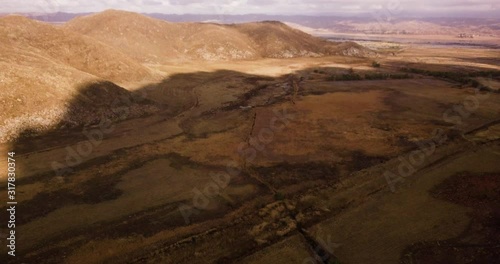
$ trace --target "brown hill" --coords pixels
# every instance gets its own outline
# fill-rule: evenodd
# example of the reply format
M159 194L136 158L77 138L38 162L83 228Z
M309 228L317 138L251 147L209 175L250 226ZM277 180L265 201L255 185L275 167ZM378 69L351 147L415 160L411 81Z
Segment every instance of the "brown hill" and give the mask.
M68 22L64 28L81 33L118 48L123 52L143 62L159 63L171 60L190 60L194 59L211 60L229 60L267 58L283 58L307 56L316 56L336 54L346 54L345 47L317 38L288 26L283 23L274 21L228 25L223 25L208 23L172 23L125 11L108 10L104 12L87 16L76 18ZM366 54L367 50L355 44L351 44L350 48L354 47L359 50L356 55Z
M52 61L66 65L101 78L117 82L124 82L139 81L151 75L150 71L145 67L113 48L82 35L71 32L61 28L44 23L28 19L21 16L8 16L0 19L0 34L7 37L0 40L1 44L11 49L15 53L22 51L27 51Z
M261 56L275 58L282 58L302 56L319 56L325 54L333 53L328 42L312 36L296 29L291 28L283 23L275 21L267 21L263 22L237 24L230 26L248 36L259 51Z
M254 59L262 57L259 51L246 35L230 27L223 25L208 23L180 23L176 25L182 28L179 38L182 38L182 45L187 48L184 51L183 57L213 61L218 60L229 60Z
M181 41L177 36L180 30L178 27L164 21L157 20L131 12L109 10L104 12L76 18L66 23L64 27L72 31L82 33L118 49L130 56L144 62L157 61L165 57L175 57L182 49Z
M70 32L60 28L18 16L8 16L0 18L0 64L0 109L1 113L0 118L0 142L11 139L19 131L27 127L35 127L40 130L49 128L64 117L68 101L78 95L81 89L90 84L104 79L118 83L140 82L154 78L149 70L132 59L114 49L85 36ZM97 110L89 107L89 113Z
M149 63L165 62L174 59L184 59L223 60L256 58L256 52L247 44L245 36L235 31L219 25L196 23L170 23L130 12L110 10L101 13L75 18L66 24L64 28L84 34L115 47L132 57L142 62Z
M223 25L207 23L170 23L129 12L111 11L77 18L62 26L56 26L36 21L20 16L8 16L0 18L0 86L3 91L0 95L1 109L0 122L0 141L10 140L18 131L26 128L35 127L40 130L52 127L70 111L79 111L80 120L71 120L71 124L78 125L95 122L93 115L104 113L109 109L109 105L99 103L130 93L117 85L126 87L130 84L158 82L159 77L141 63L164 63L174 60L205 60L212 61L269 58L284 58L304 56L319 56L327 54L364 55L365 50L354 44L337 44L316 38L278 22L267 22L232 25ZM92 93L105 95L106 99L88 102L78 110L66 108L70 100L81 97L83 91L88 92L87 87L92 87ZM143 110L148 112L152 109L149 105L145 105ZM142 106L133 113L142 114ZM104 81L108 81L107 85L94 85ZM100 89L106 89L112 91L101 93Z

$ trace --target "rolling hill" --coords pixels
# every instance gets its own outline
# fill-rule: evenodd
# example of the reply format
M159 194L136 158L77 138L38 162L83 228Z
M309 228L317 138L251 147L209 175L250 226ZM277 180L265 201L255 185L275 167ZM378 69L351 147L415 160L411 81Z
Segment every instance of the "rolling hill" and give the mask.
M0 19L0 34L7 37L0 40L3 46L11 50L11 53L16 54L23 52L28 52L44 60L48 60L74 68L80 71L88 73L100 78L106 79L115 82L130 82L139 81L152 74L150 70L114 48L77 33L71 32L62 28L39 22L20 16L8 16Z
M352 43L347 47L328 42L292 28L283 23L274 21L225 25L209 23L172 23L130 12L111 10L104 12L76 18L66 23L65 28L89 36L118 49L142 62L155 63L167 62L173 60L189 60L198 59L210 61L268 58L283 58L340 54L354 55L354 53L346 54L347 49L357 49L356 55L368 55L369 51L356 44Z
M339 55L362 56L369 54L369 50L353 43L338 44L317 38L281 23L272 21L225 25L210 23L171 23L130 12L110 10L101 13L78 17L62 25L53 25L16 15L0 17L0 50L0 87L3 91L0 96L1 108L0 123L4 124L0 130L0 142L8 141L14 138L17 132L27 128L42 130L61 125L68 112L78 112L78 120L65 120L72 125L82 125L96 122L96 116L104 115L115 98L132 96L132 92L121 87L135 88L159 81L167 75L147 66L151 64L167 64L173 61L219 61L250 60L266 58L316 57L326 55ZM77 109L68 109L69 102L88 92L106 97L100 99L94 95ZM146 104L134 105L134 117L157 109L155 105Z
M156 79L150 70L127 56L106 45L85 36L62 29L57 27L20 16L7 16L0 18L0 35L5 36L0 39L0 88L2 92L0 96L1 108L0 123L2 127L0 131L0 141L9 140L19 131L27 127L32 127L38 130L46 129L54 125L64 118L68 101L78 95L82 89L93 83L105 80L120 84L146 82ZM88 108L89 113L98 109Z

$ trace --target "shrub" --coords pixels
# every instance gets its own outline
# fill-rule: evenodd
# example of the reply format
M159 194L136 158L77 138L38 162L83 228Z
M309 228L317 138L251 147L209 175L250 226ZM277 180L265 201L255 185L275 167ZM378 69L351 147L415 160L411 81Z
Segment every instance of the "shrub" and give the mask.
M375 61L372 62L372 67L376 68L380 68L380 66L381 66L379 62Z
M327 78L328 81L348 81L363 80L362 76L361 76L358 74L352 73L348 73L350 74L334 75L333 75Z
M274 194L274 199L277 201L281 201L285 199L285 195L283 193L279 192L278 192Z
M334 74L326 78L327 81L336 81L336 75Z
M392 74L391 73L390 78L395 79L409 79L413 77L407 73L403 73L405 74Z
M389 78L391 75L383 73L374 73L370 74L368 73L366 74L365 75L365 79L368 80L384 80L389 79Z
M370 80L378 80L399 79L408 79L413 78L413 76L407 73L382 73L378 72L366 73L362 75L356 73L351 68L348 72L347 74L335 75L331 75L325 80L330 81L347 81Z
M355 74L355 73L353 74L345 74L343 75L343 79L348 80L360 80L364 79L358 74Z

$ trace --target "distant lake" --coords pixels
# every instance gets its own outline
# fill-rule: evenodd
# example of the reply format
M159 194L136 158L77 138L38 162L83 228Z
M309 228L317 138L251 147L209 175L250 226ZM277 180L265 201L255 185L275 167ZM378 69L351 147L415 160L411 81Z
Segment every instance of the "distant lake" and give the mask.
M366 35L358 34L360 35L344 34L337 34L333 35L324 35L318 36L328 40L338 42L343 42L352 41L362 45L371 42L383 42L405 44L416 44L428 46L443 47L457 47L488 48L492 48L496 49L500 48L500 45L492 43L486 43L474 42L474 40L466 39L468 40L458 40L454 41L446 40L434 40L414 38L401 38L389 36L380 36Z

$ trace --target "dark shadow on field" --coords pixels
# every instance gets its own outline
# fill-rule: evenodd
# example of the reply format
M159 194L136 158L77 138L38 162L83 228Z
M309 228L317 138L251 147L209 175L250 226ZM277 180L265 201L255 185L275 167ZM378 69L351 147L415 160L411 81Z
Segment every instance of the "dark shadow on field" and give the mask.
M303 83L318 81L331 82L332 88L326 92L335 92L335 79L329 78L333 75L341 76L351 74L349 69L329 67L314 67L274 78L226 70L175 74L158 83L146 85L132 92L106 81L89 84L78 89L78 95L68 102L66 112L54 129L41 133L28 129L22 132L10 147L19 160L29 156L55 148L62 148L82 142L88 142L91 137L81 131L92 129L103 131L127 121L153 116L159 118L155 121L169 120L199 106L203 98L199 98L197 86L211 83L221 85L220 89L238 94L237 99L227 104L217 106L202 115L191 117L193 122L210 117L215 113L246 113L242 107L271 104L290 100L293 93L292 82ZM127 165L123 171L110 173L104 172L82 182L73 182L74 177L82 170L95 166L103 166L128 153L128 148L117 148L108 156L95 156L90 154L88 161L70 167L65 160L56 161L63 165L23 179L22 175L30 175L29 167L54 162L53 160L35 160L33 164L20 164L18 171L19 178L17 183L22 186L30 186L29 190L37 194L19 193L18 196L29 195L19 208L17 221L19 225L30 223L56 210L70 205L87 204L92 205L116 199L124 193L116 187L126 172L138 168L159 157L155 156L139 159L135 162ZM90 236L85 239L126 236L136 234L151 236L164 229L173 229L185 224L180 216L159 223L148 222L148 228L141 229L142 221L151 221L150 217L163 217L178 205L169 204L164 206L140 212L136 219L127 222L126 218L112 219L105 223L99 222L94 225L56 236L63 242L78 236ZM280 173L284 175L288 169L292 169L296 175L274 179L277 187L286 184L300 182L299 174L313 173L314 177L323 180L325 172L336 176L336 167L325 167L318 168L317 164L305 163L301 165L278 164L273 168L259 168L262 173ZM23 255L31 251L44 248L45 244L41 243L21 254L16 261L23 260L37 261L46 257L50 259L75 249L84 242L80 241L67 248L61 247L38 253L24 260ZM223 216L229 211L239 206L244 201L237 201L235 205L229 204L218 211L201 214L192 220L195 224ZM174 153L164 153L165 157L182 167L187 165L199 168L216 169L207 164L200 164ZM368 157L358 151L352 154L360 159L353 161L352 169L359 169L379 162L385 157ZM300 95L321 94L321 91L302 89L298 91ZM130 133L140 135L147 128L138 126L131 129ZM103 138L112 137L113 133L107 134L103 132ZM267 194L265 190L259 189L261 195ZM82 212L80 217L84 217L86 212ZM93 232L100 232L95 237ZM367 72L357 72L362 75ZM351 80L355 82L364 80ZM5 207L0 209L5 212Z
M438 199L470 208L471 221L466 229L457 237L439 241L421 241L413 244L405 249L401 255L401 263L494 263L499 259L500 255L498 238L500 234L499 221L500 223L500 209L498 205L500 202L500 196L497 191L500 187L500 178L498 174L475 174L466 172L462 172L447 179L439 185L433 188L431 195Z
M90 83L77 88L78 94L66 104L66 111L54 128L48 131L40 133L34 128L28 128L21 132L13 142L13 147L21 154L38 151L57 146L66 145L85 139L85 135L81 133L84 128L95 127L103 120L108 120L115 124L123 121L156 114L160 114L166 118L170 118L198 105L198 99L194 88L199 85L224 79L237 77L249 84L255 84L260 80L268 81L273 79L265 76L251 75L234 71L222 70L214 72L200 72L175 74L158 83L149 84L133 91L127 90L109 81ZM238 89L238 87L228 87L228 89ZM41 138L45 140L36 140Z
M109 81L90 83L77 88L78 92L66 105L65 113L51 130L41 132L34 128L28 128L21 132L8 149L15 152L18 161L17 178L18 200L23 196L22 205L17 210L16 222L18 226L26 225L63 207L74 205L93 205L117 199L124 193L116 187L121 181L122 176L129 171L140 168L151 161L163 158L171 161L172 165L180 170L185 167L210 171L221 171L227 168L196 163L175 153L166 153L138 159L134 162L126 165L124 170L116 172L103 172L80 183L73 180L82 170L98 166L103 166L128 153L130 148L116 148L110 155L100 156L90 153L85 161L72 166L65 160L36 160L37 155L52 149L62 149L95 140L105 140L114 136L114 131L106 133L112 127L131 122L135 124L143 119L152 118L150 125L171 119L190 109L198 107L199 101L195 90L196 86L209 83L224 83L224 80L237 78L245 87L229 85L220 88L235 91L241 90L239 102L258 93L253 91L262 87L261 82L283 81L286 77L273 78L234 71L222 70L213 72L199 72L175 74L158 83L149 84L131 92ZM73 230L50 237L59 241L66 241L79 236L85 236L91 230L97 230L89 239L127 236L139 233L145 236L151 236L162 230L186 225L184 218L178 211L178 202L147 209L140 213L136 213L133 220L123 217L111 220L102 226L102 222L81 229ZM67 247L57 247L29 257L25 255L43 247L52 239L43 237L42 242L30 248L18 247L16 261L34 262L41 263L56 259L64 253L75 249L81 242L76 242ZM223 216L234 207L239 205L244 201L234 200L234 204L227 203L217 210L204 212L193 216L190 222L195 223ZM35 168L41 165L53 168L31 175L30 168ZM134 133L140 136L144 127L137 126L128 129L126 133ZM85 131L102 131L102 137L85 133ZM170 215L168 220L161 221L151 220L151 217L164 218L166 214ZM249 184L246 180L235 179L237 185ZM66 217L86 217L86 212L80 212L79 216L69 215ZM6 215L2 213L0 221L7 223ZM2 182L0 189L5 193L7 187ZM30 163L22 162L27 156L32 158ZM59 163L56 167L47 165L55 162ZM238 107L232 111L245 112ZM0 209L4 212L7 208L3 205ZM0 233L8 232L3 227ZM72 148L79 153L78 148Z
M315 67L298 71L292 75L286 75L275 78L265 76L253 75L235 71L223 70L212 72L200 72L175 74L158 83L147 85L133 92L129 91L110 82L101 82L89 84L79 88L79 94L68 103L66 113L54 129L43 133L38 133L30 129L24 130L13 143L11 149L15 150L18 156L62 146L71 145L89 138L81 132L86 128L94 128L99 126L102 120L119 123L125 120L133 119L155 114L161 115L168 119L198 105L199 100L195 90L196 85L206 84L210 82L222 82L237 78L247 86L241 93L240 99L233 104L221 106L215 111L241 111L238 106L244 106L246 102L265 93L269 89L281 90L286 95L292 93L289 81L293 79L299 82L318 81L332 82L332 88L325 92L335 92L334 84L336 80L330 79L334 75L340 76L351 74L349 69L330 67ZM312 89L298 91L302 95L323 93ZM228 84L220 89L233 90L242 90L242 88ZM357 71L353 74L365 76L366 71ZM41 177L37 179L48 179L53 172L48 172L46 177ZM28 178L26 183L33 183ZM362 81L364 80L352 80L353 82ZM140 132L138 127L134 129Z

